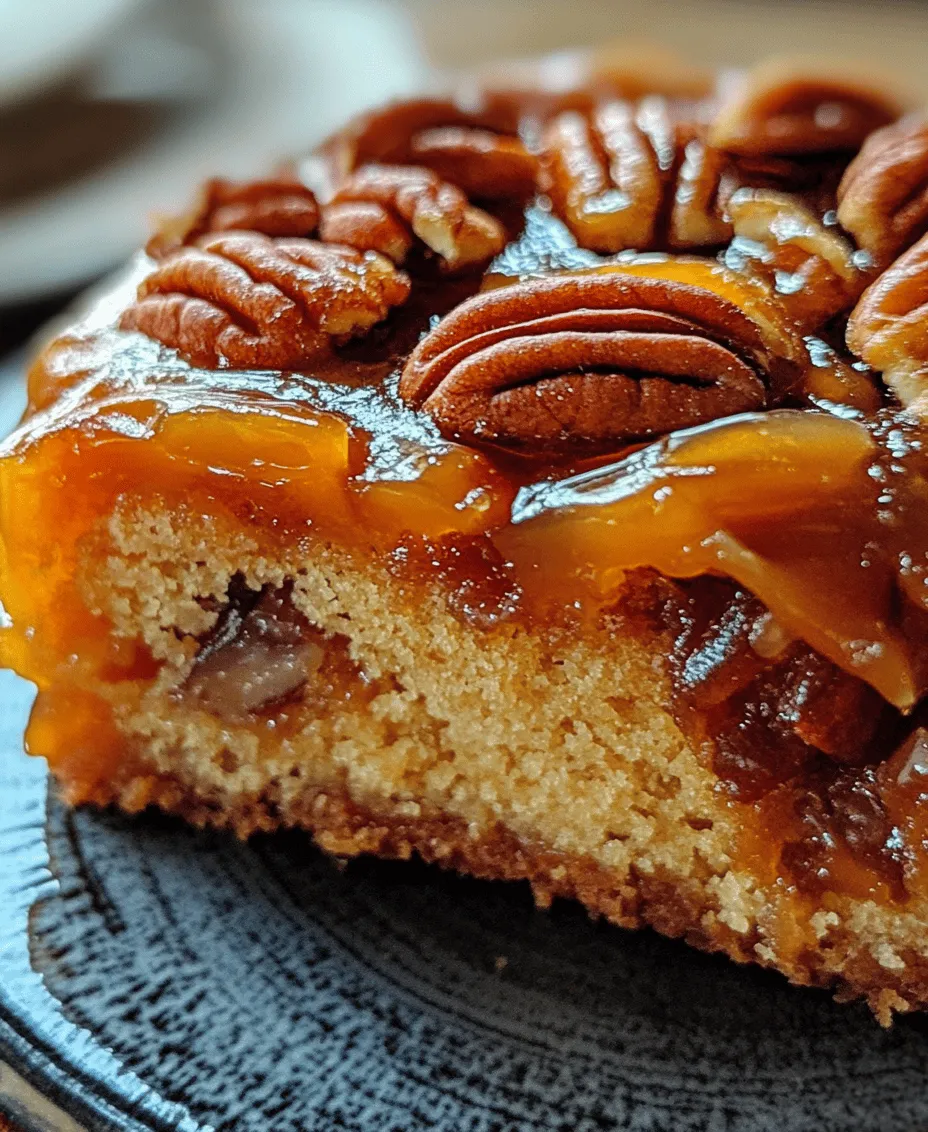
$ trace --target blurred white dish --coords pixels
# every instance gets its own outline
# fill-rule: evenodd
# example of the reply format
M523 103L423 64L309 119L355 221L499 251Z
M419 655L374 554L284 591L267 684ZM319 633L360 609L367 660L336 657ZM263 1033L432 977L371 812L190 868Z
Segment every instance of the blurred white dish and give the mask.
M13 355L9 356L0 361L0 439L6 436L16 425L26 406L26 393L23 376L26 360L23 351L18 351Z
M186 66L215 73L213 86L181 119L123 160L49 193L0 209L0 305L63 292L111 268L144 240L151 214L182 208L202 179L216 173L243 177L261 172L283 155L304 149L358 110L389 97L421 89L429 75L412 26L400 7L378 0L223 0L219 3L191 0L165 6L176 39L176 19L189 20L192 31L173 45L187 54ZM158 76L146 78L147 98ZM0 0L4 3L30 4L34 0ZM120 69L138 76L137 65ZM129 55L147 57L136 47Z
M149 0L0 0L0 105L29 94L49 84L99 49L101 41L117 24Z

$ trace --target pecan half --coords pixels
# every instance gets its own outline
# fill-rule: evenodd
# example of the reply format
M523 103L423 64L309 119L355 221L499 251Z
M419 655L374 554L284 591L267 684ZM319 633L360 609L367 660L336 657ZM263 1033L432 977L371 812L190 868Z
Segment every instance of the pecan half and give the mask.
M851 350L876 370L881 371L885 382L907 407L920 400L922 408L928 414L928 274L928 235L925 235L900 257L864 291L848 322L847 343Z
M738 82L723 101L707 135L710 144L734 154L789 156L857 149L872 131L896 119L902 111L901 102L887 86L821 60L802 57L777 57L759 64Z
M788 366L769 355L755 324L733 304L707 290L668 280L610 272L549 277L523 282L478 295L457 308L421 341L407 362L398 387L403 399L431 414L446 437L501 447L529 456L558 457L619 449L628 443L737 412L759 409L776 400L793 376Z
M928 230L928 116L917 112L873 133L847 168L838 190L838 219L845 229L853 235L859 246L869 252L878 266L884 267Z
M427 169L369 164L349 177L323 210L320 233L324 240L364 250L376 250L399 263L403 262L412 246L414 236L439 257L443 268L450 273L484 266L505 247L507 237L502 224L487 213L471 205L462 191Z
M146 252L155 258L162 258L177 247L193 243L205 233L237 229L255 231L271 236L310 236L316 229L319 219L319 209L314 193L294 178L280 177L273 179L243 182L214 178L206 182L193 209L187 215L165 222L146 245Z
M466 104L448 98L399 100L360 115L322 145L321 150L328 154L339 177L344 177L364 164L408 164L412 140L422 131L453 126L482 129L503 135L517 136L519 123L518 107L510 100L495 100L469 96Z
M827 228L817 216L794 196L772 190L742 188L736 191L727 202L726 212L732 223L735 239L726 253L726 262L767 280L788 311L806 331L814 330L840 311L848 309L860 295L871 277L859 260L851 243L832 228Z
M709 150L693 133L692 126L674 122L666 100L654 96L637 103L611 101L598 105L589 116L574 110L559 114L546 128L543 145L541 186L550 197L556 214L566 223L582 247L607 254L630 248L644 250L664 245L678 249L722 244L730 237L730 228L715 206L726 165L720 154Z
M537 161L518 138L502 136L491 131L468 126L447 126L420 131L411 138L409 147L410 163L431 169L444 180L457 186L472 198L525 200L534 193L537 174Z
M477 199L525 199L534 192L537 162L518 136L519 114L512 99L489 99L467 109L450 99L422 99L394 103L356 120L321 148L329 163L331 180L335 187L359 167L370 164L383 164L426 167Z
M297 238L269 238L258 233L234 232L204 236L195 244L171 252L139 286L137 301L124 312L120 324L122 329L138 330L175 349L191 363L208 368L299 368L310 360L329 353L331 339L360 333L385 317L391 307L403 302L411 289L408 278L382 256Z

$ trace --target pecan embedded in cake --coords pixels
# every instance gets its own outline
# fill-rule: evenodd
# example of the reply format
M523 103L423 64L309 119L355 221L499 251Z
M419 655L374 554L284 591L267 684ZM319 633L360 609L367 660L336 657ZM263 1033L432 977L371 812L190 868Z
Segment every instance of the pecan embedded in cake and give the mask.
M928 341L924 126L885 88L854 73L782 60L715 88L700 72L640 66L614 52L512 68L462 97L399 102L362 117L285 172L253 183L209 182L191 213L165 225L112 296L45 348L30 374L30 412L0 457L0 596L13 624L2 632L2 658L40 688L27 737L73 802L159 807L238 832L300 825L334 854L421 855L482 876L529 879L541 904L566 894L623 926L645 925L868 1001L880 1017L928 1005L928 833L925 706L928 689Z

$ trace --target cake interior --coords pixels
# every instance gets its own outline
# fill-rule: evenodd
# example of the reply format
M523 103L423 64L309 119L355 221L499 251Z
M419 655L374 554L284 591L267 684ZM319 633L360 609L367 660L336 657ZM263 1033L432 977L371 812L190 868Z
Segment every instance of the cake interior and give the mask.
M395 571L326 543L309 542L302 554L270 555L239 523L184 507L143 512L130 508L115 512L88 542L81 584L85 606L109 621L115 638L131 642L158 675L101 681L83 697L85 715L69 710L67 742L61 743L60 697L32 720L29 742L49 752L75 797L134 811L153 804L198 823L229 827L242 836L287 825L310 828L322 848L341 857L366 852L402 857L412 854L485 877L529 880L540 904L567 895L624 927L647 925L705 948L779 968L801 983L839 984L850 997L864 992L883 1019L922 993L924 900L914 895L897 907L892 877L866 877L867 891L822 895L783 884L775 847L766 836L768 812L720 795L718 778L666 708L673 696L662 655L673 639L641 611L653 606L653 579L642 575L596 629L527 633L505 625L476 632L449 609L447 589L411 584ZM109 731L112 762L103 759Z

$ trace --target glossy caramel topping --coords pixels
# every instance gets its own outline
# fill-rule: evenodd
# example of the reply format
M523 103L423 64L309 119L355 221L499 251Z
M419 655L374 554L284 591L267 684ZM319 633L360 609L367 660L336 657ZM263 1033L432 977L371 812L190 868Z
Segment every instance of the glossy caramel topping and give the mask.
M926 689L917 644L908 639L911 617L928 611L925 571L928 564L928 484L920 431L913 420L889 416L868 422L806 411L777 410L766 414L735 417L676 434L620 462L578 476L522 489L513 510L513 524L497 538L536 593L571 593L604 604L618 592L626 570L649 565L674 578L721 572L735 579L761 600L788 636L800 638L847 671L862 677L899 708L910 709Z

